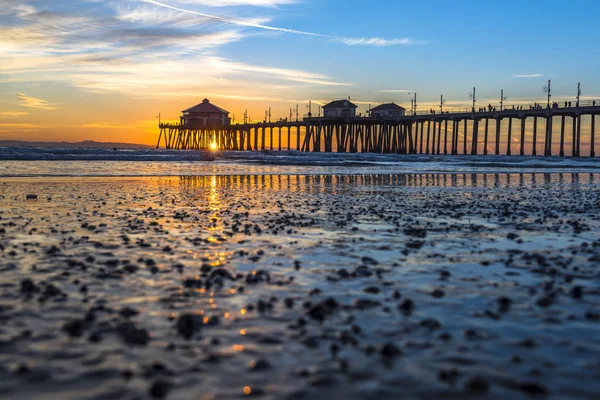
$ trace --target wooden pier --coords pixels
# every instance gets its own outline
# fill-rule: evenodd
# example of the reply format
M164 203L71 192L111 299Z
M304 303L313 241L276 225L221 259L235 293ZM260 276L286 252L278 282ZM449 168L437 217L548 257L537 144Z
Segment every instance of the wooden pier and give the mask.
M295 150L306 152L370 153L478 155L478 154L551 156L553 145L558 144L558 156L581 157L581 133L583 123L590 122L589 157L595 157L595 117L600 114L600 105L595 105L561 108L509 109L499 111L462 112L416 115L410 115L388 119L366 117L338 118L305 118L301 121L243 124L224 126L189 127L178 124L161 124L157 148L162 144L168 149L195 150L209 149L214 142L219 149L236 151ZM532 133L531 139L526 142L526 134L528 126ZM532 151L526 155L525 146L530 145Z

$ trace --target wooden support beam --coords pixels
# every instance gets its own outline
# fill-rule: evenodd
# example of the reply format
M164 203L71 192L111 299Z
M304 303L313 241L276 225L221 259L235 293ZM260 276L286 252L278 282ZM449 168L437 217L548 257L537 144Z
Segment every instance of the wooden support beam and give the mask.
M551 156L552 154L552 147L553 119L552 115L550 115L546 117L546 138L547 138L544 150L544 156Z
M457 154L457 145L458 137L457 133L458 129L458 122L455 120L453 120L452 140L451 152L452 156Z
M415 130L415 134L413 139L413 125L411 121L408 125L408 131L410 146L410 153L412 154L416 154L416 139L417 133Z
M496 126L495 155L499 155L500 153L500 143L501 125L502 119L500 118L496 118Z
M446 155L448 154L447 149L448 129L448 119L445 120L444 141L444 152L443 150L444 155Z
M532 155L535 156L537 156L537 126L538 126L537 122L538 118L534 116L533 140L532 147L533 147L532 151Z
M489 123L489 119L487 118L485 118L485 124L484 141L484 145L483 154L486 155L488 154L488 141Z
M280 125L278 128L278 151L282 152L281 142L282 144L282 128Z
M590 148L590 157L595 157L595 114L591 114L591 125Z
M578 117L574 116L572 118L573 123L572 126L572 151L571 155L572 157L576 157L576 145L577 125L577 118Z
M581 115L578 115L577 120L577 130L576 149L576 156L579 157L580 157L581 153L580 149L581 141Z
M430 139L431 125L431 120L428 121L427 131L426 148L426 154L429 154Z
M158 140L156 148L157 150L159 147L160 143L163 133L163 128L160 128L160 131Z
M423 143L424 129L425 123L423 122L421 122L420 134L420 138L419 153L422 154L423 154Z
M463 154L466 155L467 153L467 148L468 126L468 121L466 118L464 121L464 131L463 150Z
M437 143L436 154L440 154L441 135L442 131L442 122L441 119L438 125L438 130Z
M473 122L473 135L471 149L471 155L477 155L478 153L478 139L479 123L479 119L475 118Z
M520 151L520 155L523 156L525 155L524 149L525 145L525 137L526 121L526 117L522 117L524 118L521 118L521 130ZM537 122L537 118L534 117L534 130L535 132Z
M507 148L507 155L511 156L511 150L512 132L512 117L509 117L508 131Z
M565 153L564 153L565 133L565 127L566 117L563 115L561 118L561 127L560 146L560 150L559 155L560 157L564 157Z

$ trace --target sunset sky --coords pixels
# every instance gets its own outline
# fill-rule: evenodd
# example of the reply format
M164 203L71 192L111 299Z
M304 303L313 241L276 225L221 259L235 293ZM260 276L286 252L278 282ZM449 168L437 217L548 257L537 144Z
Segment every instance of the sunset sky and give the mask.
M476 85L480 104L497 103L503 88L510 104L546 100L541 88L551 79L555 101L574 100L578 81L582 83L583 99L600 99L599 2L592 0L501 1L436 0L405 2L394 0L103 0L0 0L0 139L67 141L95 140L155 144L159 111L164 120L177 120L181 110L198 103L206 97L242 120L245 108L253 120L263 120L264 110L271 106L273 118L289 116L289 110L299 104L301 114L305 114L308 99L317 104L350 96L363 113L369 105L393 101L410 108L409 92L417 91L421 109L438 105L441 93L447 100L447 107L467 107L469 91Z

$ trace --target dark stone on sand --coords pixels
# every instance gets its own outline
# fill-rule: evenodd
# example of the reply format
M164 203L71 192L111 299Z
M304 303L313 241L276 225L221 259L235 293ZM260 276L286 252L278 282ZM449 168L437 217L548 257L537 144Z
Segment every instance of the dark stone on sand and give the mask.
M161 399L165 398L170 390L172 389L173 385L172 383L167 381L161 380L157 380L149 387L149 393L152 398Z
M78 320L73 320L64 324L62 329L65 332L71 337L81 337L83 334L85 327L85 321L84 321L80 319L76 319Z
M523 383L519 386L520 390L528 394L533 395L544 395L548 394L548 389L547 391L546 387L539 383L533 382L526 382L524 383Z
M370 265L375 266L379 264L378 261L371 257L365 256L361 258L361 261L366 265Z
M65 294L59 288L52 284L47 284L44 291L43 296L47 298L58 296L62 296Z
M403 354L402 350L392 343L387 343L382 346L381 351L381 356L389 358L393 357L402 356Z
M549 296L545 296L540 298L536 301L536 305L540 306L538 307L546 308L552 305L554 301L553 297Z
M441 323L435 319L431 318L427 318L427 319L422 320L419 325L426 328L430 330L434 330L439 329L442 327Z
M570 292L571 297L575 299L581 299L583 296L583 288L580 286L574 286Z
M258 270L248 274L245 280L247 284L255 284L263 282L270 282L271 278L269 273L266 271L262 270Z
M180 316L175 326L178 332L178 334L189 340L197 332L201 330L203 324L202 317L197 315L191 314L185 314Z
M203 280L199 279L187 278L183 283L184 287L189 288L195 288L193 289L203 288L204 284Z
M586 312L585 315L586 320L596 322L600 322L600 313L592 312Z
M330 298L323 301L313 306L307 311L307 315L311 318L318 321L322 321L335 310L339 307L338 303L334 298Z
M310 336L302 341L303 344L307 347L313 349L315 349L319 347L319 343L318 339L314 336Z
M124 307L119 311L119 315L120 315L125 318L130 318L139 314L140 313L136 310L132 308L128 307Z
M481 377L472 377L465 382L465 388L471 391L476 392L486 392L488 391L490 386L489 382L485 379Z
M410 227L403 230L404 235L420 238L426 238L427 234L427 232L425 229L421 228L414 227Z
M354 307L360 310L363 310L377 307L381 305L380 301L376 301L368 299L356 299L354 303Z
M149 342L150 338L148 333L145 329L137 328L135 324L131 322L125 322L118 325L116 329L117 333L125 343L135 345L145 346Z
M445 293L443 290L439 289L434 289L431 294L433 298L439 298L444 297Z
M408 241L405 245L407 248L415 250L421 249L424 246L425 242L423 241Z
M537 342L533 339L529 338L527 338L516 344L520 347L528 348L532 348L537 346Z
M502 296L504 297L499 297L497 300L499 311L504 313L509 311L512 303L512 301L510 298L506 297Z
M226 270L222 268L215 268L210 274L208 278L208 281L212 281L218 278L230 280L232 281L235 280L234 276L229 272Z
M350 277L350 273L345 269L342 268L337 270L337 274L341 279L345 279Z
M405 299L398 307L403 313L407 315L411 314L414 308L414 302L410 299Z
M518 234L511 232L507 234L507 239L515 241L513 240L515 240L519 238L520 236Z
M39 289L31 279L26 279L21 282L21 292L27 294L33 293L38 291Z
M367 287L363 290L367 293L374 294L378 294L380 291L381 290L377 287L371 286Z
M286 298L284 301L285 306L288 308L293 308L294 304L294 300L291 298Z

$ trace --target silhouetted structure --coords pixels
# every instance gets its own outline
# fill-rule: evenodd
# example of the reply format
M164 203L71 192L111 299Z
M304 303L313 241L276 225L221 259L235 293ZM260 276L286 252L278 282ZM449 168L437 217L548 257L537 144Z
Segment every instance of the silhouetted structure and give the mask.
M356 106L348 101L332 102L329 110L335 110L336 116L310 117L300 121L281 121L272 123L240 124L211 127L207 126L193 127L187 124L160 124L159 147L162 139L167 149L208 149L213 139L221 150L274 150L273 131L279 129L277 147L302 151L323 152L359 152L413 154L469 154L473 155L493 153L511 155L517 146L520 155L525 155L525 136L528 120L532 120L532 155L536 156L539 144L543 149L543 155L552 155L552 145L556 142L555 123L560 122L559 155L566 156L565 145L571 145L571 156L577 157L581 155L581 127L583 117L589 117L591 130L590 139L590 157L595 157L595 117L600 114L600 106L596 102L567 108L549 107L516 108L500 110L485 108L478 112L471 111L437 114L406 115L399 117L355 117ZM513 123L520 123L520 138L513 140ZM569 139L565 134L567 119L571 119L572 134ZM541 119L544 123L543 142L537 125ZM282 130L287 130L287 147L282 141ZM266 133L268 129L270 133L268 144ZM481 134L481 124L484 128Z
M385 103L387 104L382 104L370 110L370 116L377 118L400 117L405 115L406 109L394 103Z
M337 100L331 102L321 108L324 110L324 117L355 117L356 113L357 106L348 100Z
M229 126L231 122L228 116L229 112L211 103L208 99L204 99L201 103L182 111L181 122L182 125L192 128L197 127L204 127Z

